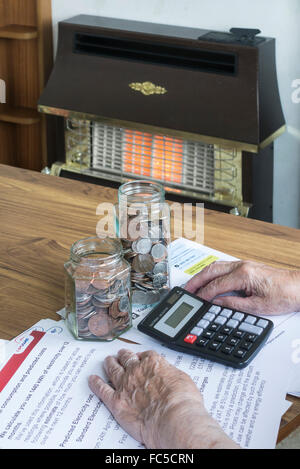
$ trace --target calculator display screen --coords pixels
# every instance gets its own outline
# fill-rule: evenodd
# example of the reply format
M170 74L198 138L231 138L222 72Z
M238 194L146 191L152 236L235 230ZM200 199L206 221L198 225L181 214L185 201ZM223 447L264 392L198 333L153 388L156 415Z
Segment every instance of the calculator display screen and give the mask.
M164 323L173 328L176 328L187 315L191 312L194 307L195 306L186 303L182 303L169 318Z
M175 303L166 308L166 313L162 316L160 316L158 320L153 327L156 330L173 339L184 327L200 309L203 305L203 302L199 299L193 297L186 293L179 298Z

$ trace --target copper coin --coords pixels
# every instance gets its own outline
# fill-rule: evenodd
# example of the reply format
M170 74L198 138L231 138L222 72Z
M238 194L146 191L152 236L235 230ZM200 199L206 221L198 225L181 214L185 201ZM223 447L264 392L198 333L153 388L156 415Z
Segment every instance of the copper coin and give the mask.
M97 307L99 308L95 308L95 312L98 314L104 314L108 315L109 313L109 308L105 308L101 307L102 308Z
M147 254L143 255L139 255L134 259L133 264L133 270L136 272L141 273L145 273L150 272L154 269L155 264L150 254Z
M88 327L90 331L94 336L98 337L102 337L106 336L111 332L113 325L111 318L107 315L102 313L99 313L91 318L88 323Z
M119 301L115 301L110 307L109 310L109 314L113 319L117 319L120 315L119 306Z
M86 293L89 287L90 283L90 281L88 280L76 280L75 282L76 292L81 293Z
M110 284L108 280L107 279L95 278L91 282L93 286L96 290L106 290L109 288Z
M84 319L78 319L78 331L82 333L82 332L84 333L89 332L88 325L87 321Z

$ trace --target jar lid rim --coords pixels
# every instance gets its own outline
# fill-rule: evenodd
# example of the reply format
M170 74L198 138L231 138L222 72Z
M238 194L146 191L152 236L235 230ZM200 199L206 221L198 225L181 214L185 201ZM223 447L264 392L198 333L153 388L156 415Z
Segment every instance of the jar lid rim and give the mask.
M91 265L94 264L105 263L107 266L110 262L114 262L119 259L123 256L123 248L121 243L118 238L113 238L105 237L107 238L91 237L87 237L89 238L84 238L73 243L71 247L71 258L75 261L86 261L86 263ZM100 255L103 254L104 256L95 257L92 259L86 256L88 253L93 254L93 247L92 243L97 243L101 244L105 242L110 242L112 247L112 252L101 251L100 245L97 251ZM80 246L84 251L84 243L91 243L89 247L88 246L85 252L79 252ZM78 251L75 250L78 249Z

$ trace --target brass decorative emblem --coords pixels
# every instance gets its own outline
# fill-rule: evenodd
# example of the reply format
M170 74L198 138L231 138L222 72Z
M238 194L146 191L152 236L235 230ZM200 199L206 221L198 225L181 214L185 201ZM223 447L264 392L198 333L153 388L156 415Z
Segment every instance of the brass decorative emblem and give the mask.
M155 95L155 94L160 95L166 94L167 93L167 89L163 87L154 85L153 83L149 82L146 82L142 83L132 83L129 85L132 90L140 92L146 96Z

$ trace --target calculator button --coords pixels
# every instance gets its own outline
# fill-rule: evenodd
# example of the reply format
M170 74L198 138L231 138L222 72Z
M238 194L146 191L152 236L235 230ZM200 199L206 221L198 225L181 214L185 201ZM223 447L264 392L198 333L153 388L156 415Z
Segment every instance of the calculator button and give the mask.
M209 330L213 331L214 332L218 332L220 330L221 326L215 323L213 323L212 325L211 323Z
M196 345L200 347L206 347L206 345L207 345L209 341L208 339L200 338L196 341Z
M191 336L192 335L200 336L203 332L205 330L199 327L195 327L191 332Z
M246 323L253 325L254 325L257 319L256 317L252 316L247 316L245 320L245 324Z
M209 348L214 351L218 351L221 346L222 345L218 342L215 342L215 341L211 343Z
M222 329L221 332L223 334L229 335L231 334L233 330L232 328L228 327L228 323L227 322L227 326Z
M214 320L215 319L215 315L211 313L206 313L203 317L203 319L208 321L210 322Z
M256 335L252 334L247 334L245 337L245 339L246 341L254 343L256 341L257 337Z
M231 310L227 309L223 309L220 314L220 316L223 316L227 318L228 319L232 316L233 312Z
M245 334L246 333L241 331L237 331L234 333L234 337L239 338L237 339L241 339L244 338Z
M219 314L219 312L220 312L222 308L219 306L213 305L209 310L209 312L214 314L216 314L214 315Z
M228 345L224 346L223 345L223 349L222 347L221 352L227 355L230 355L232 352L234 348Z
M239 330L250 333L258 335L262 335L260 334L264 331L263 330L261 327L259 327L245 323L243 323L239 326Z
M212 339L214 337L215 333L211 331L206 331L203 335L203 337L205 337L209 339Z
M184 340L184 342L191 344L195 344L193 343L197 340L197 336L195 335L189 334Z
M244 358L247 352L241 349L238 349L234 354L235 357L240 358Z
M218 334L215 338L216 341L220 342L224 342L228 337L227 335L223 334Z
M228 321L227 326L233 329L237 328L238 324L239 326L239 321L232 319Z
M228 344L235 347L240 341L236 338L231 338L228 342Z
M260 319L257 324L258 327L266 328L268 324L268 321L266 320Z
M236 312L233 317L234 320L241 321L243 320L245 315L243 313L237 312Z
M216 324L223 325L227 322L227 318L220 316L216 318L215 321Z
M248 342L244 342L241 346L241 348L248 351L252 348L253 344L254 343Z
M197 325L197 327L199 327L205 329L209 326L210 322L206 320L202 319Z

